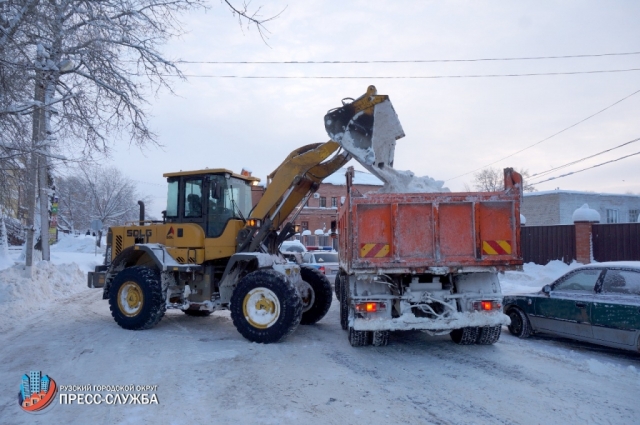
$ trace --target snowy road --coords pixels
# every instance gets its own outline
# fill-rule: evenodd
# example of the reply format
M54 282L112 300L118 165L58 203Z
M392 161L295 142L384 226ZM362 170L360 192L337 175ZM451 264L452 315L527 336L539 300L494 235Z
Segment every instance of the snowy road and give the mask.
M457 346L446 337L431 337L421 332L393 333L388 347L351 348L339 324L336 300L327 316L317 326L301 327L283 343L268 345L249 343L238 334L225 312L205 318L191 318L180 312L169 312L156 328L145 331L127 331L117 327L99 290L84 290L21 322L12 324L0 337L0 424L8 424L262 424L403 424L637 424L640 419L640 355L561 340L535 338L520 340L505 332L495 346ZM17 397L20 375L37 367L63 385L157 385L158 405L54 405L39 415L26 414L18 407Z

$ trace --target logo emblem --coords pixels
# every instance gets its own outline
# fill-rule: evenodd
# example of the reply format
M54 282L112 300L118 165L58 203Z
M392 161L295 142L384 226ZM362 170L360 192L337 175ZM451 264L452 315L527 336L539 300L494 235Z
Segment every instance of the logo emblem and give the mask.
M56 382L47 375L42 375L41 371L30 371L29 374L23 374L18 399L20 405L23 410L30 412L40 411L49 406L56 396L58 389Z
M173 239L175 233L173 227L171 226L166 236L166 239Z

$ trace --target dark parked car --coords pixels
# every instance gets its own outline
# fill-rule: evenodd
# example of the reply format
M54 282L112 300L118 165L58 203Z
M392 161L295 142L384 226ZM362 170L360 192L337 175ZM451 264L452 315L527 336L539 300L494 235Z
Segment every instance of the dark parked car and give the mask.
M512 318L509 330L513 335L524 338L536 332L556 335L602 345L636 351L640 351L640 262L606 262L579 267L567 273L549 285L545 285L539 293L504 296L504 312Z

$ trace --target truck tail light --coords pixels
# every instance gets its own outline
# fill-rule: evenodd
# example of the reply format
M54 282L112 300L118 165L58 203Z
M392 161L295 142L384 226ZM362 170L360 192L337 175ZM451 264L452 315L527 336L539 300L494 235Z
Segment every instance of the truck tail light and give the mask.
M477 311L485 311L500 310L502 307L501 303L497 301L477 301L473 303L473 309Z
M387 308L386 307L385 303L371 302L367 302L363 303L359 303L355 305L356 312L365 313L374 313L378 311L384 310Z

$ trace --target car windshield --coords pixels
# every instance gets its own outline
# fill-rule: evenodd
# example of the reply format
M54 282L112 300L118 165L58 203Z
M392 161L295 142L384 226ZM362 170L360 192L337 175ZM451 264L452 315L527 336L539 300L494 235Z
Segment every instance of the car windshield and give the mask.
M304 247L300 245L284 245L281 247L281 251L296 252L300 252L300 253L304 252Z
M317 263L328 262L334 262L334 263L338 262L338 254L334 253L315 253L315 259Z

